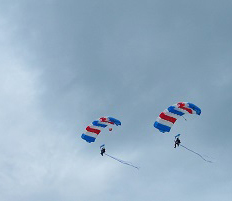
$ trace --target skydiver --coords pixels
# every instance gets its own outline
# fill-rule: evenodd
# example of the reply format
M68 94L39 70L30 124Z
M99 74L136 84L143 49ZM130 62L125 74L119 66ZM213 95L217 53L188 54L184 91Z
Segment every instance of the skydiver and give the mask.
M176 148L176 145L179 146L181 142L179 138L177 137L175 141L175 145L174 148Z
M104 154L106 150L105 151L105 147L102 147L101 149L101 153L100 153L103 157L103 153Z

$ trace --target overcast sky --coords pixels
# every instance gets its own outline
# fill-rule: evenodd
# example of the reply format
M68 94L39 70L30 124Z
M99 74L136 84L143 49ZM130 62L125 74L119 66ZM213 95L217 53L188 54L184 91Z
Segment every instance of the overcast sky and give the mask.
M181 201L231 201L232 197L232 145L231 120L232 102L232 0L174 0L39 0L0 0L0 123L0 201ZM178 119L170 133L162 134L152 126L157 117L166 107L181 101L192 102L202 109L202 116L186 115L187 121L182 118ZM89 144L80 138L88 124L102 116L113 116L122 122L122 127L114 127L112 133L105 129L94 143ZM207 163L196 155L182 148L174 149L174 136L181 132L181 140L184 146L209 157L215 163ZM99 154L99 145L106 143L107 153L141 167L139 171Z

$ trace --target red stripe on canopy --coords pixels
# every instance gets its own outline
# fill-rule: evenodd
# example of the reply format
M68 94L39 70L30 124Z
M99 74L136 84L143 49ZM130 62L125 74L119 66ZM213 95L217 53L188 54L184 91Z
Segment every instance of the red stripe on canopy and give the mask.
M163 111L159 116L160 118L173 123L174 124L177 119L173 117L166 115Z
M191 114L193 113L192 109L184 107L186 105L183 103L178 103L177 106L178 104L178 108L180 108L184 110L185 110Z
M88 126L87 128L86 126L86 131L87 131L98 134L102 131L101 130L95 129Z

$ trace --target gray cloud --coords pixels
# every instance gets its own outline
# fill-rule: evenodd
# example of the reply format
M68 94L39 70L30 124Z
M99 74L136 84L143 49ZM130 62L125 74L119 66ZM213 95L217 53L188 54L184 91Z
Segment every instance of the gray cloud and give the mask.
M122 201L135 200L192 200L231 201L231 145L230 124L232 73L231 67L231 1L225 1L142 1L28 1L1 1L0 16L0 43L0 83L1 101L0 168L0 197L1 201L74 200L118 200ZM179 101L187 101L195 103L202 109L202 116L187 116L187 122L179 118L170 134L162 135L152 126L160 111ZM111 134L104 130L94 144L88 144L79 137L92 120L104 115L109 115L122 120L122 126L115 128ZM183 144L199 152L209 156L216 162L210 165L184 149L173 149L173 135L181 132ZM99 155L99 146L106 142L107 151L114 156L133 162L142 168L138 171Z

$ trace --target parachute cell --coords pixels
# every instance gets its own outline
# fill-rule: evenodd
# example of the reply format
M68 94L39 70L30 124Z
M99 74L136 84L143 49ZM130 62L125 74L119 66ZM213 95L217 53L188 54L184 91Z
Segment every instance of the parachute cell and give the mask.
M191 103L187 102L180 102L178 103L173 105L163 111L157 118L154 124L154 127L158 129L159 131L164 133L166 132L170 132L171 128L176 121L180 116L182 116L187 113L191 114L195 114L200 115L201 113L201 109L195 105Z
M86 132L81 135L81 138L85 140L90 143L95 141L96 137L99 135L103 128L107 127L109 125L114 125L118 126L121 125L121 122L118 120L112 117L102 117L97 120L93 121L91 124L86 127Z

